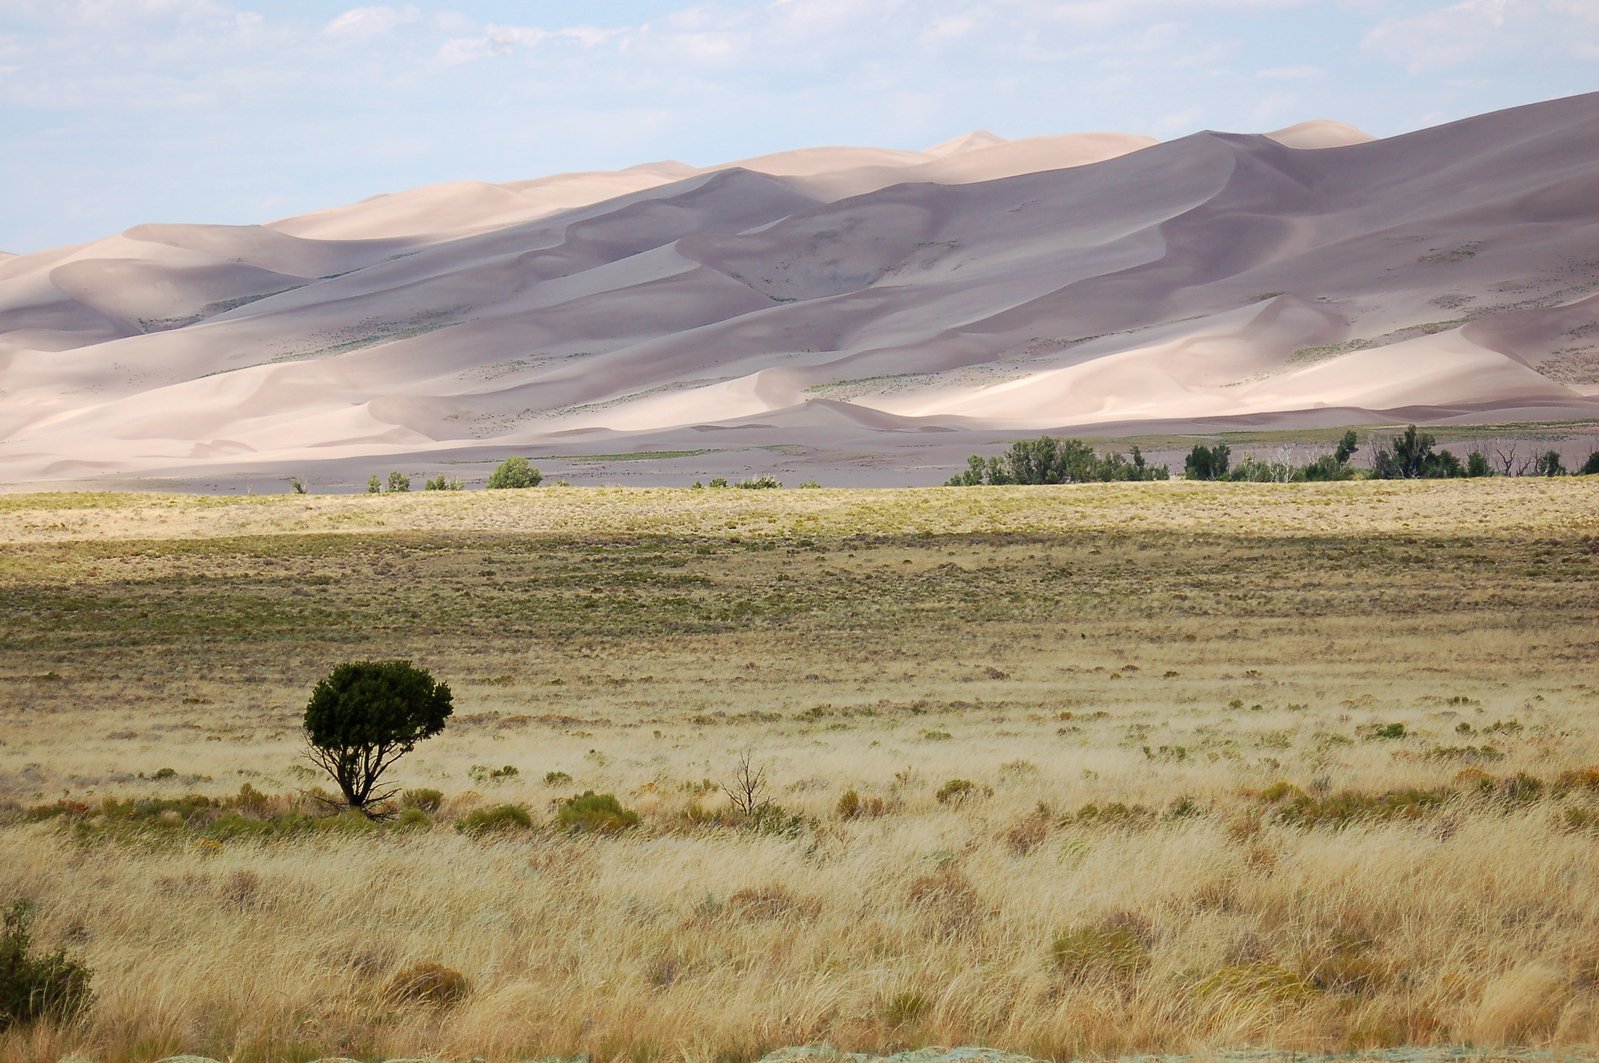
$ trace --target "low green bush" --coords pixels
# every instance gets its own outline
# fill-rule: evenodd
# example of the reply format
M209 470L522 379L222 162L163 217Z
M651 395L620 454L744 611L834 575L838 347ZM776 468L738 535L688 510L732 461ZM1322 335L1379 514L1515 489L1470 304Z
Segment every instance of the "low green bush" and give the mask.
M1449 746L1437 745L1423 754L1424 758L1435 760L1458 760L1472 762L1489 762L1503 759L1505 754L1494 746L1485 744L1480 746Z
M403 792L400 802L401 808L405 810L418 810L424 813L435 813L442 807L444 795L441 790L430 788L410 788Z
M382 827L381 821L355 809L348 809L335 815L323 817L315 821L315 828L320 832L343 835L364 835L379 831Z
M767 800L758 805L742 824L742 828L751 833L773 836L796 837L803 833L806 823L802 815L789 812L781 806Z
M987 787L980 787L969 779L953 778L946 781L935 793L935 799L941 804L960 804L970 798L981 796L991 796L992 790Z
M898 993L887 999L883 1007L883 1018L888 1025L897 1028L913 1023L931 1010L932 1002L928 996L918 991L907 991Z
M1078 824L1129 828L1147 826L1155 822L1157 818L1155 811L1140 804L1128 805L1122 802L1110 802L1102 805L1092 802L1084 805L1069 819Z
M1306 827L1328 826L1337 827L1360 821L1384 821L1418 819L1435 811L1456 794L1453 790L1443 787L1431 789L1409 788L1378 793L1344 791L1319 798L1303 792L1277 805L1276 819L1285 824Z
M44 1018L67 1021L88 1006L92 998L89 985L93 973L88 968L68 958L63 950L40 956L31 955L32 905L20 901L12 904L0 918L0 1032Z
M502 782L519 776L519 770L514 766L508 764L498 768L492 768L486 765L474 765L469 769L469 774L473 781L481 784Z
M591 790L568 799L558 809L557 821L560 826L571 833L617 834L637 826L639 822L638 814L624 807L612 793L597 794Z
M1305 1001L1315 996L1318 990L1315 984L1303 974L1276 964L1255 962L1220 968L1197 982L1193 988L1194 997L1212 1002L1218 998L1251 999L1286 1007Z
M531 815L524 806L513 804L503 804L473 811L456 821L456 829L465 834L479 837L486 834L530 830L533 825Z
M1050 955L1055 964L1068 978L1081 979L1098 975L1125 976L1135 972L1148 963L1149 945L1136 928L1114 922L1078 925L1058 935L1051 944Z
M428 829L432 822L428 814L420 808L405 808L391 822L392 829L406 831Z

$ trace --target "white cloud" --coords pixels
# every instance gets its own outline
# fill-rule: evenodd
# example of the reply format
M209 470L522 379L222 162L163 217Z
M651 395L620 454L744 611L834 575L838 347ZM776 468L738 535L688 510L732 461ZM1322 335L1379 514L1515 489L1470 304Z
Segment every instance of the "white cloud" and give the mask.
M1278 81L1297 81L1302 82L1326 80L1329 76L1327 70L1317 65L1298 65L1273 67L1257 71L1255 77L1263 80Z
M520 50L534 49L548 42L568 42L589 50L621 40L627 32L588 26L577 26L548 30L538 27L489 24L476 36L449 39L440 46L438 55L446 64L455 64L492 57L508 55Z
M781 33L806 38L833 36L896 11L905 6L905 0L774 0L768 7L771 28Z
M661 0L623 5L507 4L502 0L342 0L291 4L257 0L0 0L0 158L57 158L89 175L108 171L104 159L144 156L156 195L171 184L173 154L216 160L204 183L191 179L196 214L225 215L227 210L200 204L259 188L263 157L288 160L276 178L309 208L383 188L465 176L498 179L675 156L706 163L807 144L844 142L908 147L986 126L1011 137L1094 128L1181 134L1205 124L1249 130L1324 114L1389 132L1406 116L1440 108L1447 118L1582 90L1599 60L1599 0ZM59 217L58 194L45 181L27 204L0 205L0 238L32 217ZM1332 42L1364 34L1365 55L1339 55ZM312 144L342 166L309 166ZM404 129L404 145L382 144L381 131ZM1404 67L1450 75L1407 80Z
M1103 26L1143 21L1151 17L1201 17L1206 15L1284 10L1305 6L1315 0L1069 0L1069 2L1042 5L1041 15L1060 20ZM1025 4L1023 6L1036 7L1041 5Z
M1365 36L1361 47L1401 65L1414 74L1486 59L1523 55L1573 54L1580 57L1589 46L1599 47L1599 5L1592 0L1465 0L1407 16L1383 19Z
M1267 96L1258 102L1251 112L1251 128L1255 129L1268 130L1285 122L1291 122L1303 116L1299 110L1302 102L1297 94L1285 93L1276 93Z
M926 44L938 44L961 40L973 34L986 20L987 11L979 9L934 18L920 33L919 40Z
M85 26L100 27L155 22L232 22L240 13L215 0L74 0L55 7L59 13ZM51 5L35 5L46 9Z
M1550 6L1555 12L1567 15L1591 22L1599 23L1599 5L1592 0L1551 0Z
M1186 134L1195 130L1200 124L1205 114L1199 107L1195 106L1175 112L1168 113L1156 119L1150 126L1150 135L1163 140L1181 134Z
M703 63L723 63L735 60L745 55L750 42L748 36L740 33L720 32L674 33L669 39L671 49L692 62Z
M363 39L383 35L402 25L419 22L422 18L420 10L414 5L397 8L384 5L376 5L351 9L333 19L324 27L323 32L326 36Z

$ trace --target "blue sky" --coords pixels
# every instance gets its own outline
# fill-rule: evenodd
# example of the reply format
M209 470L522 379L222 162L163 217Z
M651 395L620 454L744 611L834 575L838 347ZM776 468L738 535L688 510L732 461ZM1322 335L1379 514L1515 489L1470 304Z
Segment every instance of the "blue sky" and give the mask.
M1599 0L705 0L626 0L574 3L449 0L369 5L309 0L0 0L0 250L23 252L96 238L145 221L250 223L345 203L378 193L454 179L502 181L675 158L698 166L801 146L842 143L918 149L981 127L1008 137L1112 129L1172 138L1205 128L1260 132L1316 116L1348 121L1382 137L1495 109L1599 89Z

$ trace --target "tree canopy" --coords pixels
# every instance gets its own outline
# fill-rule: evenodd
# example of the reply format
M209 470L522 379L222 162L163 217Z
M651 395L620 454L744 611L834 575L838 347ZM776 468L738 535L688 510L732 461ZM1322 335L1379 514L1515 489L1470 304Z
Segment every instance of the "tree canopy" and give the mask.
M525 456L516 455L505 459L497 465L489 477L486 487L490 489L519 488L536 487L542 482L543 476L537 468L532 467Z
M947 481L946 486L965 486L1018 484L1031 485L1168 479L1167 468L1150 466L1136 445L1131 448L1131 460L1119 453L1097 454L1089 444L1079 439L1044 436L1036 439L1018 440L1005 455L985 458L978 455L970 456L966 470Z
M308 757L332 776L350 806L363 811L393 795L396 790L378 791L377 784L384 771L419 741L440 733L453 710L451 693L446 683L436 682L428 672L404 660L346 662L339 665L315 686L306 708L303 725L309 748Z

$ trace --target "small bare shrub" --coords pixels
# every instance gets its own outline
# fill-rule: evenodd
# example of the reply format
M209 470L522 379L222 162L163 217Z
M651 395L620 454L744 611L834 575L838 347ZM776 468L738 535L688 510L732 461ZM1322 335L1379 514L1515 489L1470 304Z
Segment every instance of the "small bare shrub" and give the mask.
M742 888L729 895L724 910L750 920L778 919L795 912L814 912L816 905L804 903L796 899L788 889L780 884L772 884L767 886Z
M1051 829L1053 817L1048 808L1041 805L1026 817L1010 827L1004 832L1003 839L1008 850L1014 855L1024 856L1033 851L1046 840Z
M766 786L764 766L752 764L752 754L747 751L739 755L731 782L722 784L722 788L737 811L743 816L748 817L754 815L757 809L764 801Z
M465 998L470 989L469 981L458 971L437 962L423 962L404 968L392 977L385 992L386 998L395 1003L423 1003L442 1007L454 1004Z
M907 901L925 911L935 925L941 923L944 930L954 930L970 922L980 913L980 902L975 889L966 875L957 868L949 867L919 876L911 881L907 888Z
M1334 934L1313 946L1302 959L1300 965L1306 976L1317 988L1343 993L1364 994L1386 982L1388 971L1373 954L1373 942L1370 936L1362 933L1345 931Z

